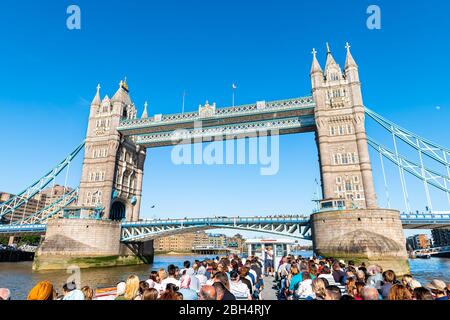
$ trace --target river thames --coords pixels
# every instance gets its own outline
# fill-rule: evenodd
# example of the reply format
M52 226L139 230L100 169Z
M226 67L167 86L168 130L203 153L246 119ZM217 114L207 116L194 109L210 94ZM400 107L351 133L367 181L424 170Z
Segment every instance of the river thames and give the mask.
M82 286L87 285L93 287L105 287L114 286L119 282L125 280L129 275L134 274L138 275L142 279L147 279L151 271L166 267L170 264L174 264L181 267L185 260L203 259L207 256L156 255L155 261L152 265L91 269L87 269L81 270L80 279ZM65 271L53 271L34 273L31 271L32 262L21 262L19 263L0 263L0 287L5 287L10 289L12 294L12 298L16 300L26 299L28 293L37 282L44 280L50 280L57 288L58 292L61 292L62 285L65 283L70 275ZM411 274L423 284L434 279L440 279L448 283L450 282L450 258L433 258L429 259L418 259L410 260ZM310 252L300 252L304 256L309 256Z

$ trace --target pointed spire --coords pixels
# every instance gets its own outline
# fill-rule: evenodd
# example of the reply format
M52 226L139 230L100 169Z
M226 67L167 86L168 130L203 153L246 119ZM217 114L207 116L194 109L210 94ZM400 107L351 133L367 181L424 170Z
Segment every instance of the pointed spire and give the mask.
M327 47L327 51L326 68L325 66L326 70L330 65L335 65L336 63L332 54L331 51L329 43L327 41L326 45Z
M351 53L350 49L351 47L349 43L347 41L345 48L346 46L347 51L347 55L346 60L345 69L348 69L350 67L357 67L357 65Z
M100 91L101 88L99 83L97 86L97 91L95 96L91 104L91 105L95 105L99 106L101 104Z
M144 110L142 114L141 118L144 119L148 118L148 112L147 107L148 109L148 105L147 100L144 105Z
M118 101L123 103L127 105L129 105L132 103L128 92L128 88L127 83L121 80L119 84L119 88L115 94L112 99L112 102L114 102Z
M313 74L317 72L321 72L322 74L322 69L319 62L318 63L317 56L317 52L315 48L314 47L312 52L313 56L313 60L310 74Z

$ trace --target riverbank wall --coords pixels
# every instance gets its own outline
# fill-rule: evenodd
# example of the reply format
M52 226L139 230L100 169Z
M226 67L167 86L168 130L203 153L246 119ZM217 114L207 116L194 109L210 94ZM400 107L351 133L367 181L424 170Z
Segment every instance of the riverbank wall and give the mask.
M3 262L20 262L33 261L35 254L34 252L27 252L16 250L0 250L0 263Z

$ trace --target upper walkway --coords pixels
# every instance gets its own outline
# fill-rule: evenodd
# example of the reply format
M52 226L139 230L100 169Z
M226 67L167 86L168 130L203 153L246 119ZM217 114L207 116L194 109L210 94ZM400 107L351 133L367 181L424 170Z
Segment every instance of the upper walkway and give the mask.
M117 130L126 136L136 136L136 144L149 148L170 145L177 143L192 143L208 141L219 138L223 140L241 138L254 137L269 132L273 135L315 131L314 111L315 105L313 97L304 97L268 102L262 101L252 104L223 108L218 108L214 105L207 104L200 106L198 111L185 113L166 115L156 115L152 117L139 119L123 119Z

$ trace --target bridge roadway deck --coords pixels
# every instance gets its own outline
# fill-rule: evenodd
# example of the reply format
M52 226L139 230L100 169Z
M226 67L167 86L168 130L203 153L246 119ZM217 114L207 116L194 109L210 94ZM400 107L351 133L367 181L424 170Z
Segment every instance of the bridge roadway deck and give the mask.
M174 226L222 226L227 225L232 228L235 223L260 224L276 223L279 224L295 224L307 226L310 218L306 216L299 216L294 218L286 217L246 217L212 218L184 219L170 219L152 220L133 222L125 222L121 225L123 229L143 228L151 227ZM427 229L450 228L450 213L443 213L441 214L402 214L401 217L404 229ZM4 236L35 235L46 234L46 224L25 224L23 225L0 225L0 235ZM262 229L257 232L265 232Z

